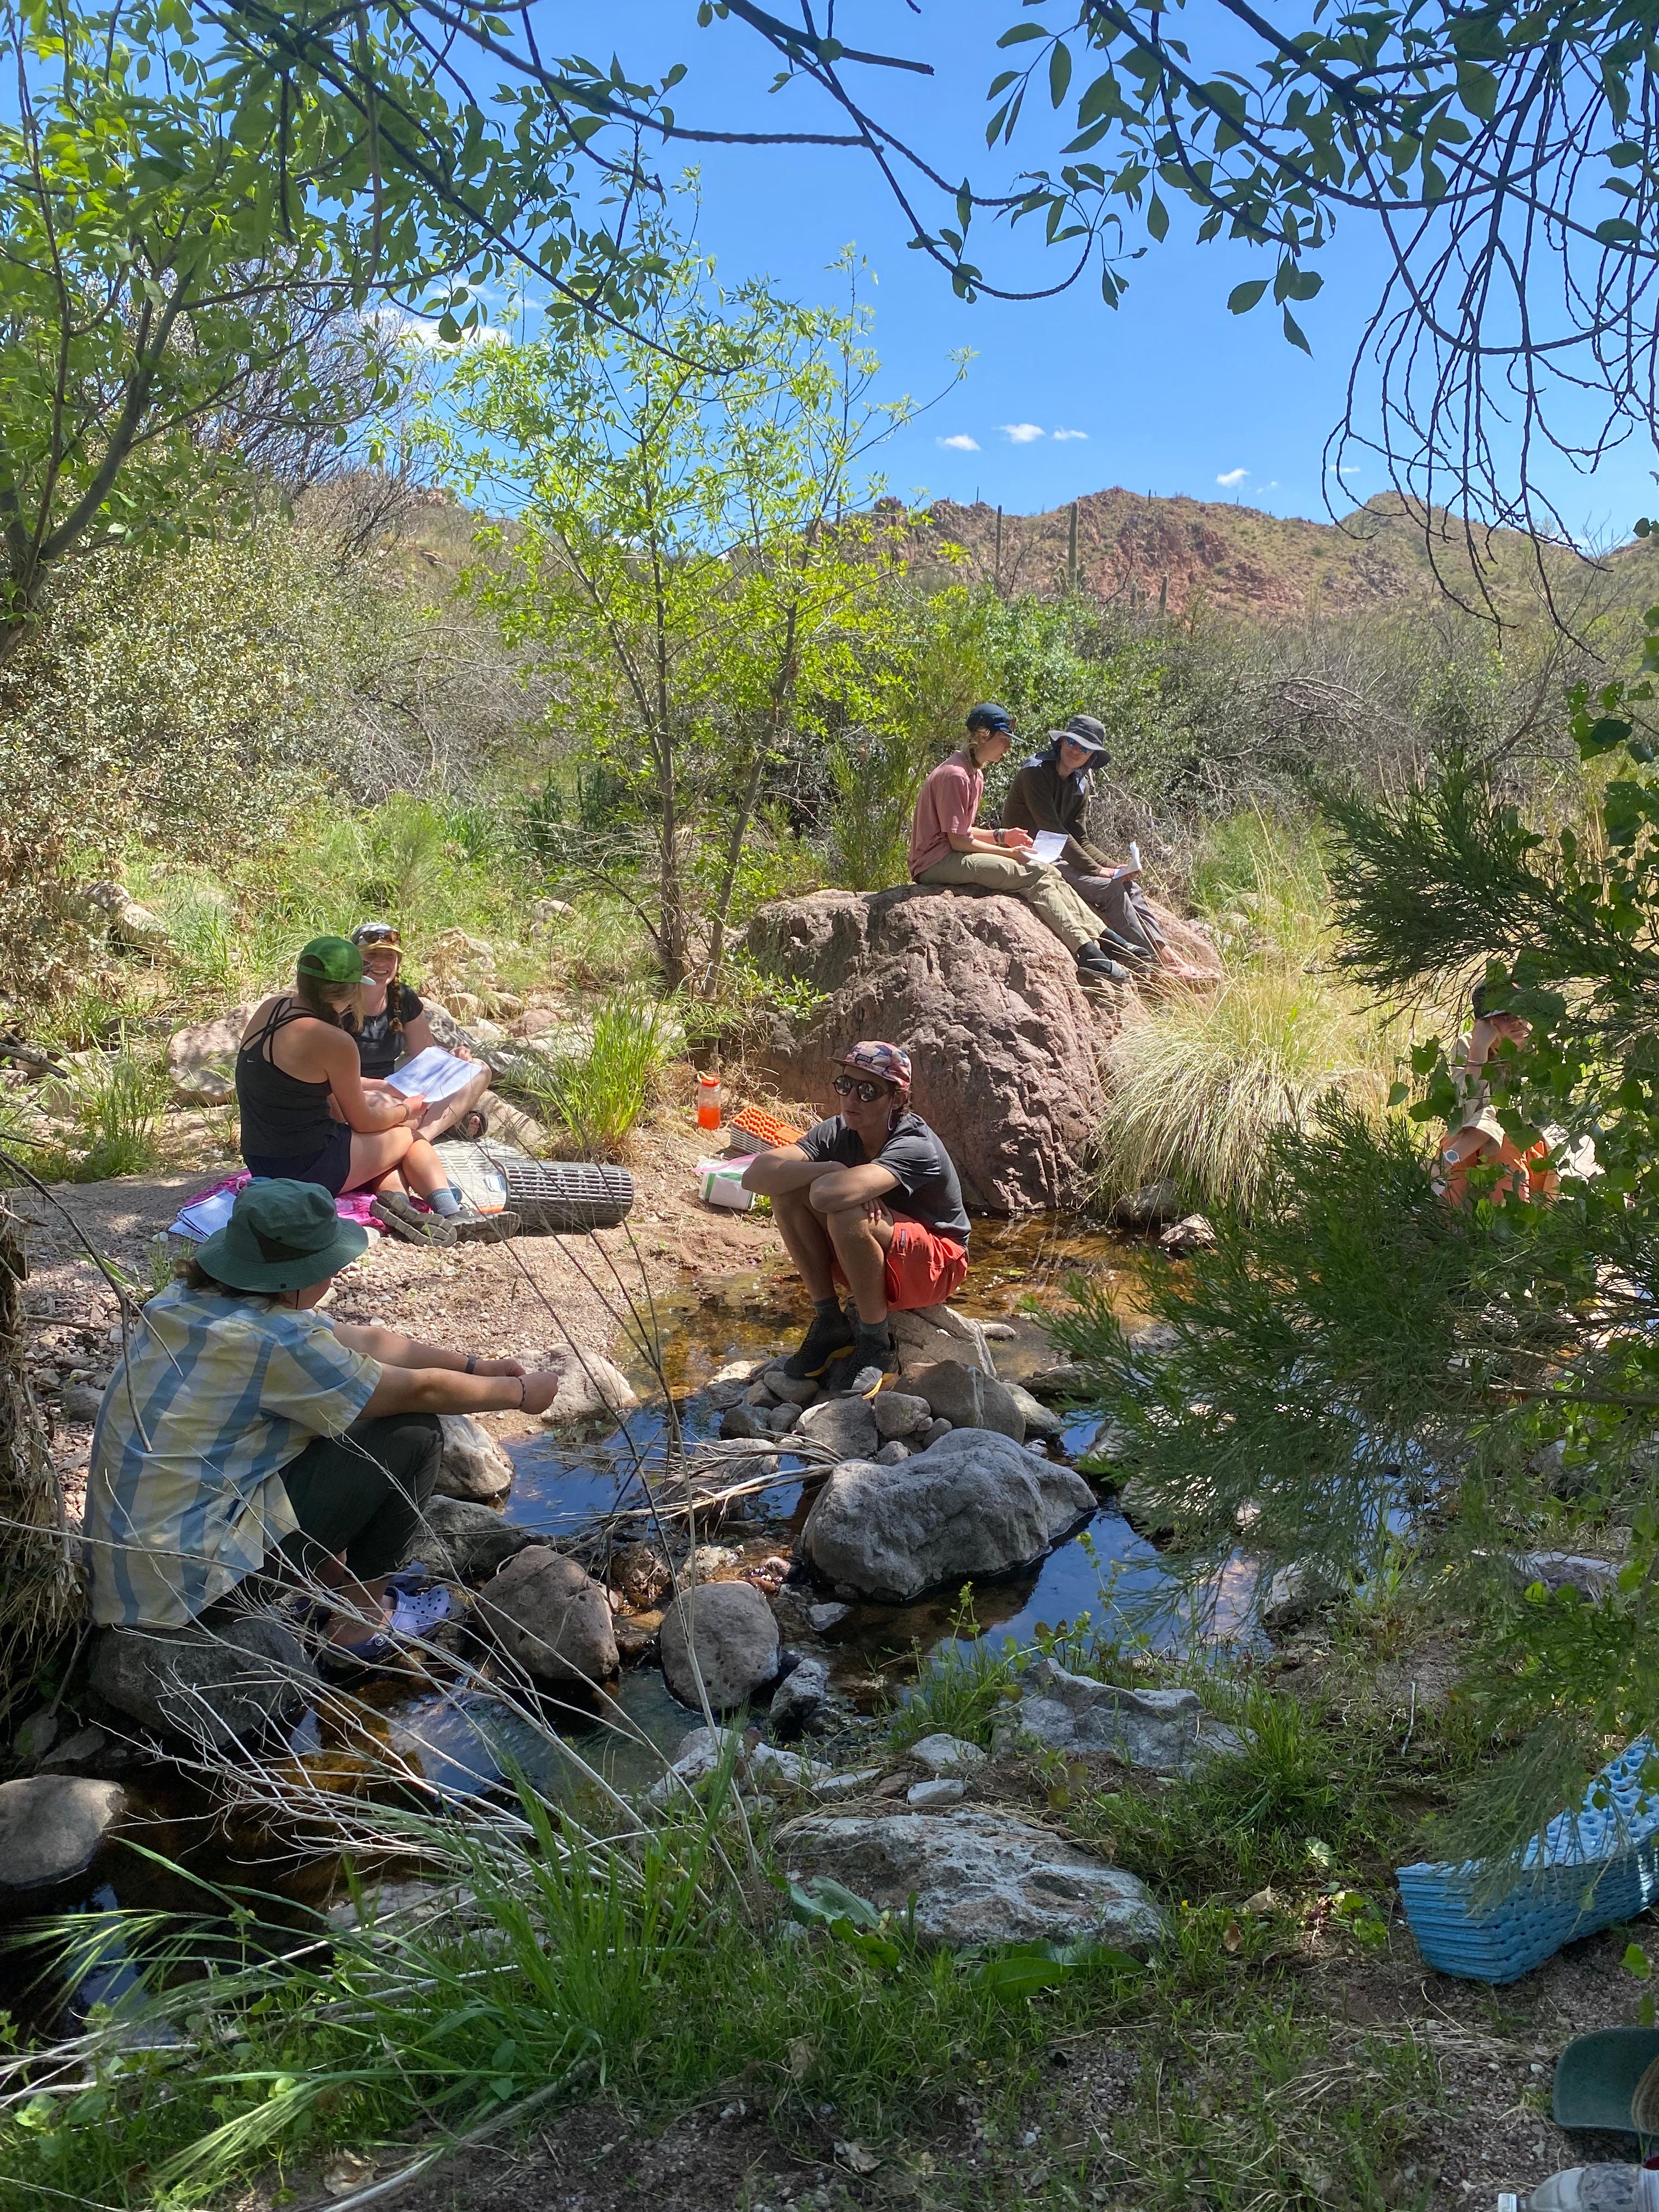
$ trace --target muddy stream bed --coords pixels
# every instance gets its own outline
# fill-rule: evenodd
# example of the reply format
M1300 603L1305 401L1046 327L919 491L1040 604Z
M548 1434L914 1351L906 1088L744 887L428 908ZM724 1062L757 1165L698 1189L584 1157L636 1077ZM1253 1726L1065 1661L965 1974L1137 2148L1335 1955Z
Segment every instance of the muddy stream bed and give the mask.
M700 1717L671 1695L653 1655L623 1668L614 1696L629 1728L560 1710L557 1732L535 1729L483 1693L381 1685L366 1697L368 1728L439 1792L460 1799L497 1788L514 1765L551 1797L581 1792L584 1764L625 1791L654 1780ZM238 1815L222 1822L198 1785L166 1766L149 1765L122 1775L142 1851L113 1844L87 1875L78 1911L170 1910L219 1917L228 1892L257 1893L256 1914L280 1945L283 1922L301 1925L340 1888L338 1863L298 1862L276 1836ZM1166 1649L1188 1635L1185 1599L1158 1555L1109 1502L1035 1566L973 1586L971 1633L993 1643L1021 1642L1086 1614L1097 1633L1142 1632ZM1063 1301L1068 1276L1106 1281L1126 1322L1139 1312L1146 1272L1170 1263L1142 1245L1046 1219L975 1224L973 1272L955 1304L975 1319L1012 1322L1018 1334L991 1345L1000 1373L1018 1381L1055 1358L1031 1310ZM516 1470L504 1517L558 1540L574 1537L642 1499L635 1459L660 1437L665 1418L647 1362L621 1345L613 1351L644 1401L622 1429L575 1439L552 1431L510 1444ZM654 1324L684 1434L691 1441L715 1437L720 1418L706 1395L710 1378L732 1362L774 1355L805 1325L799 1285L781 1263L700 1293L674 1290L655 1298ZM824 1638L807 1629L805 1604L789 1607L781 1621L787 1647L828 1662L835 1705L845 1722L823 1747L829 1757L855 1757L856 1739L904 1695L919 1664L963 1631L953 1589L901 1607L860 1602ZM67 2030L94 2002L133 2002L133 1972L118 1963L84 1978L73 1990L40 1985L40 1954L0 1960L0 2000L41 2029ZM783 1458L778 1482L747 1504L748 1521L711 1532L706 1540L742 1554L725 1571L789 1558L814 1492L803 1495L797 1461ZM1070 1421L1051 1451L1072 1460L1088 1453L1099 1423L1085 1415ZM1207 1632L1226 1634L1249 1593L1242 1577L1238 1604L1225 1586L1216 1595ZM296 1729L289 1749L303 1758L321 1749L315 1713ZM627 1534L650 1536L641 1520Z

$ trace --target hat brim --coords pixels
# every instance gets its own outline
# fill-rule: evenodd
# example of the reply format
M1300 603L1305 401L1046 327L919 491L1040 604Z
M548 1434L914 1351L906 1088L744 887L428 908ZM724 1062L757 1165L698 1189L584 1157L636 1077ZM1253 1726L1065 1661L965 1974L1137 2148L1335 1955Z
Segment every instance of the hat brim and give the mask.
M1052 738L1066 742L1091 754L1105 757L1109 750L1104 744L1070 730L1056 730L1050 732Z
M369 1243L367 1231L356 1224L337 1219L336 1237L319 1251L287 1261L266 1261L234 1235L237 1226L234 1220L204 1241L194 1255L198 1264L217 1280L232 1289L276 1291L303 1288L326 1279L363 1255Z

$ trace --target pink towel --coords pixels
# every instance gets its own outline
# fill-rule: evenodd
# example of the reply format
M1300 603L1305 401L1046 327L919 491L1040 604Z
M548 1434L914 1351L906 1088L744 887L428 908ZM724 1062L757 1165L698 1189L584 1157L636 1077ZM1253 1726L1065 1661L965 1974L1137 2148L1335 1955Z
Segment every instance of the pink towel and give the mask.
M340 1218L380 1234L387 1233L380 1221L373 1217L370 1210L374 1192L362 1191L340 1195L336 1200L336 1211ZM191 1205L222 1192L238 1193L253 1179L246 1170L234 1172L185 1202Z

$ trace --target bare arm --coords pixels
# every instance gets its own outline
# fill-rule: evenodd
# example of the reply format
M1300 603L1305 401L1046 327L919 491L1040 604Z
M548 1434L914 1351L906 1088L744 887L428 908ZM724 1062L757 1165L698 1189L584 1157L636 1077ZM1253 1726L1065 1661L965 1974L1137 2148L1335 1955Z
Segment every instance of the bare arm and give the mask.
M448 1368L386 1365L363 1411L364 1419L402 1413L477 1414L483 1412L522 1410L530 1413L541 1413L554 1402L560 1380L556 1371L514 1376L470 1375Z
M1021 852L1030 849L1033 841L1030 833L1022 830L1010 829L999 831L978 826L964 832L949 831L945 833L951 849L960 852L987 852L999 850Z
M465 1372L468 1355L448 1348L434 1346L374 1324L362 1325L337 1322L333 1324L335 1335L350 1350L385 1365L414 1369L427 1368ZM526 1372L522 1364L511 1359L474 1358L473 1372L488 1376L520 1376Z
M878 1163L868 1163L855 1166L836 1166L811 1187L811 1201L816 1211L838 1211L873 1202L899 1187L897 1176Z
M364 1085L356 1042L349 1034L318 1023L319 1036L315 1041L315 1058L330 1082L333 1101L348 1127L362 1134L379 1133L410 1124L424 1109L424 1100L409 1099L383 1087L371 1091Z
M788 1146L756 1154L745 1170L742 1181L743 1188L768 1195L781 1194L805 1188L824 1176L838 1171L836 1163L810 1160L799 1146Z

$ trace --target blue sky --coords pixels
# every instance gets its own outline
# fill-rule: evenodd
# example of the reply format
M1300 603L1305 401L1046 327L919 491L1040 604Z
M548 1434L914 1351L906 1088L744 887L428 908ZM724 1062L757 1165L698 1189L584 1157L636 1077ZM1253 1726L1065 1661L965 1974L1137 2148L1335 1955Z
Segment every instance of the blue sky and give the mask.
M849 243L866 256L874 276L875 337L890 389L930 395L946 380L951 349L970 346L975 356L963 386L883 450L882 463L895 491L983 499L1029 513L1107 486L1242 502L1280 514L1322 516L1321 450L1339 416L1354 343L1382 279L1381 241L1358 220L1320 258L1326 286L1298 314L1315 350L1312 360L1285 343L1272 308L1234 318L1224 303L1235 283L1272 273L1272 259L1237 245L1191 243L1194 218L1175 205L1169 239L1133 265L1127 299L1108 310L1091 276L1054 301L962 304L937 266L906 247L906 223L866 155L827 149L696 149L703 195L700 235L729 277L762 272L801 299L837 297L828 266ZM840 36L939 60L942 73L932 82L882 75L882 112L908 116L945 173L996 174L983 143L984 86L999 63L994 36L1019 13L1016 0L924 0L923 13L866 0L837 21ZM758 40L735 22L697 29L689 0L627 0L605 15L606 34L630 72L650 76L682 59L690 70L674 102L685 121L740 127L836 128L806 87L768 95L775 68ZM1620 538L1655 500L1649 450L1636 446L1586 482L1561 469L1551 482L1571 526L1586 537ZM1017 233L994 244L998 273L1030 285L1054 281L1055 258ZM1018 146L1032 160L1058 143L1052 115L1031 109ZM1356 501L1383 486L1378 465L1347 479ZM597 46L591 22L574 35Z

